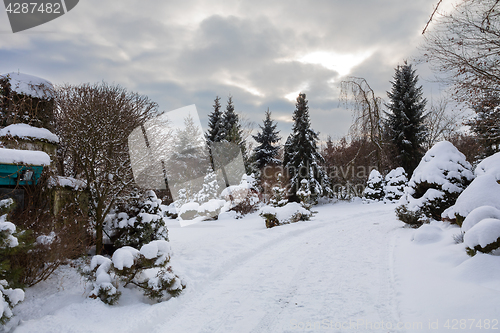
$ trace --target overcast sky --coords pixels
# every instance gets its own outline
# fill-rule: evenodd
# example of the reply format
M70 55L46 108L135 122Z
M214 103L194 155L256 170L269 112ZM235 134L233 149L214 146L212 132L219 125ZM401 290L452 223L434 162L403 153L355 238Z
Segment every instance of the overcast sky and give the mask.
M237 1L215 1L185 0L181 1L133 0L112 1L82 0L75 8L58 19L26 31L12 34L4 8L0 9L0 74L16 71L41 77L57 84L108 81L148 96L159 104L161 110L168 111L195 103L204 126L216 95L221 96L224 108L229 93L233 96L236 111L258 125L269 107L284 136L289 134L296 96L301 91L307 94L313 129L320 132L322 140L329 134L336 139L346 134L351 123L351 113L339 104L339 82L349 76L358 76L366 79L378 95L386 100L395 67L406 59L410 61L419 55L417 48L422 42L422 31L437 0L397 0ZM425 82L433 76L424 63L416 67L426 97L436 99L440 93L438 85Z

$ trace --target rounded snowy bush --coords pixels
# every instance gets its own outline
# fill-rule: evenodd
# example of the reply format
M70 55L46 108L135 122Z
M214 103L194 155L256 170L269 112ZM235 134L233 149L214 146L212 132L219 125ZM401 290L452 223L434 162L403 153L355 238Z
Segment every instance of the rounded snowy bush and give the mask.
M471 171L471 166L466 160L464 155L460 152L449 141L441 141L432 147L424 156L412 175L403 195L399 201L400 207L397 211L398 218L404 222L412 220L417 216L419 222L422 223L431 219L440 220L444 210L453 205L460 194L467 186L474 177Z
M465 233L464 238L464 242L467 247L467 253L472 256L476 254L478 251L484 253L492 253L497 254L500 247L500 219L488 218L480 221Z
M125 287L132 285L142 289L144 295L153 300L162 301L179 295L186 286L179 277L173 273L172 267L168 265L171 257L171 248L169 243L164 240L156 240L142 246L140 250L127 246L117 249L114 253L111 259L99 255L93 256L90 266L85 269L84 273L91 285L89 297L101 299L105 303L111 305L116 304L121 296L120 287Z
M463 223L461 227L462 231L466 232L470 230L474 226L481 221L488 218L493 218L500 219L500 210L494 207L490 206L481 206L476 208L468 214Z
M266 220L266 227L269 228L280 225L309 220L312 215L312 212L303 207L301 204L295 202L291 202L281 207L265 206L260 209L259 215Z
M490 206L500 210L500 152L485 159L476 166L475 173L476 177L472 182L460 195L457 199L454 205L443 212L442 217L451 220L456 220L457 224L461 225L465 218L475 209L482 206Z
M401 198L404 193L404 189L407 184L408 180L407 175L403 167L399 167L392 170L386 175L385 179L386 183L385 190L385 201L396 202Z
M383 199L385 194L384 191L384 179L380 173L380 172L374 169L370 173L366 186L363 192L363 197L370 201L379 201Z

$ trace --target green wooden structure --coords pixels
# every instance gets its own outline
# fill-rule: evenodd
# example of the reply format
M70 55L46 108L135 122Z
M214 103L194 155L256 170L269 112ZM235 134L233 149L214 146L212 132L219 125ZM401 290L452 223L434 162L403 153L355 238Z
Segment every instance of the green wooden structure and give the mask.
M0 164L0 186L6 186L29 185L36 185L41 176L43 170L43 166L39 165L8 164Z

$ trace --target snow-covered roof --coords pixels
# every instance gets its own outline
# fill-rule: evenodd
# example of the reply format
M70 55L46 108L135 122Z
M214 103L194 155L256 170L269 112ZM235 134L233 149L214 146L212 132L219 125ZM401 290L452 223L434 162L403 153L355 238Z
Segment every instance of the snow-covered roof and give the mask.
M45 140L49 142L55 143L59 143L59 137L51 132L47 129L34 127L27 124L21 123L13 124L1 129L0 130L0 137L7 136L11 136L26 139L34 139Z
M5 164L17 164L38 165L42 165L46 166L50 165L51 160L48 154L44 152L40 151L22 150L12 149L0 148L0 163Z
M13 73L9 73L0 75L0 78L9 77L12 90L19 94L23 94L29 96L37 98L43 98L52 97L53 89L52 83L44 79L34 76L21 73L11 72Z

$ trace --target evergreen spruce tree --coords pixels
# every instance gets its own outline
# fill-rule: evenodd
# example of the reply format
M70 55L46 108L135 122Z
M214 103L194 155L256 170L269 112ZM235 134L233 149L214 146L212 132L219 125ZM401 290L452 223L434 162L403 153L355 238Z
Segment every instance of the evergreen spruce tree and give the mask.
M477 136L481 145L484 147L484 157L490 156L500 151L500 96L493 95L485 98L478 104L473 107L476 114L474 118L467 124L471 126L471 129Z
M276 144L280 141L279 130L276 130L277 124L271 120L271 113L268 108L266 112L266 117L263 123L263 126L259 125L261 131L256 135L252 136L259 145L255 148L253 156L253 160L257 169L260 170L269 165L278 165L282 162L277 158L280 146Z
M385 106L389 109L387 122L388 134L390 139L396 148L397 154L396 159L410 176L413 172L423 155L423 150L422 145L426 136L426 129L424 125L424 109L427 101L422 96L422 86L417 86L418 77L412 67L405 62L405 64L397 67L392 84L391 92L387 92L390 102Z
M245 162L245 168L249 171L248 160L246 150L246 142L243 138L243 132L239 121L239 117L236 113L232 99L232 96L229 96L228 99L225 113L224 114L223 121L224 135L223 139L227 141L238 145L242 153L244 164Z
M224 117L223 113L221 109L220 101L220 97L216 96L213 107L213 112L209 115L208 124L208 130L205 134L206 141L209 147L212 142L220 142L225 136L225 131L223 121L224 123Z
M385 193L384 192L384 179L378 170L373 169L368 178L367 184L363 192L363 197L369 201L381 201L384 197Z
M225 136L224 119L224 115L221 109L220 101L220 97L216 96L213 106L213 111L208 117L208 129L205 135L206 142L209 150L210 160L211 165L213 170L214 168L211 146L215 142L221 142Z
M285 145L284 159L283 163L289 179L289 200L298 202L300 199L297 193L300 190L303 178L307 180L307 191L310 191L312 200L316 200L318 197L330 194L329 182L326 174L320 165L325 161L317 149L318 134L310 128L309 112L305 93L300 93L297 99L296 108L293 115L294 125Z

